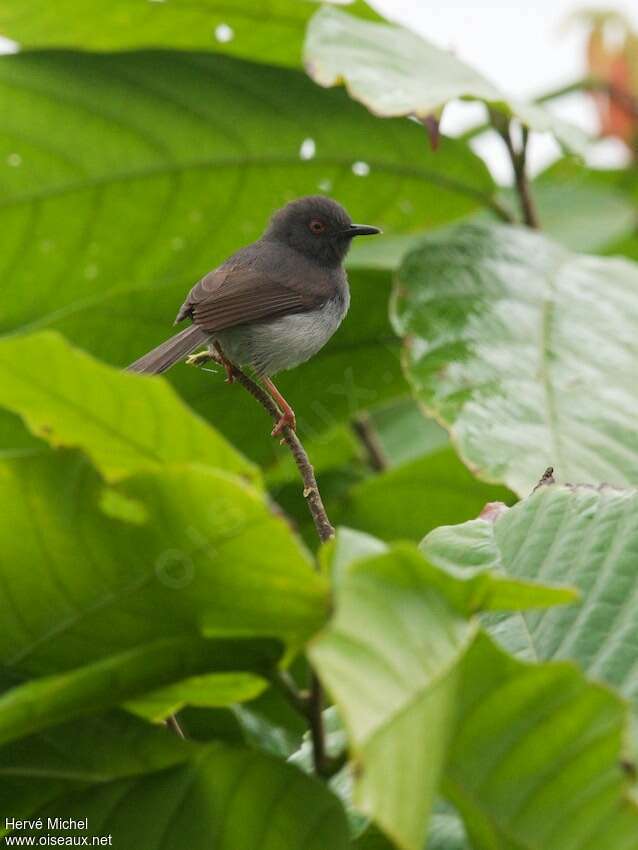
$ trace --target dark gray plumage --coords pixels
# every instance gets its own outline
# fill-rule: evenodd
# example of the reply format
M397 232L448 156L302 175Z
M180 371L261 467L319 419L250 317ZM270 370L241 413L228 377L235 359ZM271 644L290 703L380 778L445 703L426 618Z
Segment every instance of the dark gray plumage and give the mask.
M354 236L380 233L376 227L353 225L346 211L338 203L322 196L309 196L291 202L275 214L263 236L256 242L240 250L194 285L178 313L176 323L190 317L193 324L130 365L128 371L147 373L163 372L205 343L215 347L217 358L221 355L236 365L248 365L264 380L280 405L290 409L269 379L273 374L300 364L318 352L338 328L349 306L348 282L342 264ZM291 411L286 424L294 425L294 416Z

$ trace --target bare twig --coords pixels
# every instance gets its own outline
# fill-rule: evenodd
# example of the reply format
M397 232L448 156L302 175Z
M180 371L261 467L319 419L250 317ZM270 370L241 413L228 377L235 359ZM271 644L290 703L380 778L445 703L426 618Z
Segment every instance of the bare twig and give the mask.
M303 484L303 494L320 540L323 544L334 537L334 529L329 520L317 483L313 468L306 452L295 431L286 425L282 431L282 442L287 445L298 468ZM306 700L302 694L297 695L293 683L285 676L278 681L288 699L308 718L313 746L313 764L317 775L326 775L327 765L325 746L325 736L322 713L323 705L322 687L316 673L312 670L309 694ZM264 408L277 423L282 413L275 402L266 390L234 364L228 363L226 367L233 379L244 387Z
M321 543L325 542L334 536L334 529L329 521L325 507L322 501L312 465L302 444L295 432L289 426L285 426L282 432L282 440L288 447L299 470L303 485L303 494L307 504ZM233 365L232 370L233 378L245 388L265 409L275 421L279 420L281 413L274 401L264 388L258 384L240 369Z
M323 715L323 690L319 679L315 671L311 669L311 674L308 717L313 746L313 761L315 773L320 776L326 776L328 766L326 753L325 734Z
M310 695L309 691L303 691L299 690L294 680L286 670L278 670L273 672L271 679L272 684L276 686L292 707L299 713L308 718L309 710Z
M288 447L299 470L303 485L303 494L321 542L325 543L334 536L334 529L329 520L317 483L313 468L306 452L295 431L287 425L282 432L282 440ZM307 712L313 744L313 760L315 771L318 775L324 775L326 768L325 735L322 715L323 703L322 687L316 673L312 670ZM262 405L275 421L279 420L281 414L275 402L265 390L237 367L233 366L233 377Z
M540 225L526 172L526 161L528 137L528 127L522 127L522 142L520 150L516 150L513 143L509 123L505 127L495 126L504 142L511 160L513 169L516 189L518 196L524 223L530 228L539 229Z
M365 413L361 413L352 421L352 427L365 449L367 453L370 465L376 472L382 472L388 468L388 462L382 445L373 427L369 416Z
M177 715L173 714L166 718L166 721L165 721L167 728L171 729L177 736L183 739L186 739L186 736L182 728L177 719Z

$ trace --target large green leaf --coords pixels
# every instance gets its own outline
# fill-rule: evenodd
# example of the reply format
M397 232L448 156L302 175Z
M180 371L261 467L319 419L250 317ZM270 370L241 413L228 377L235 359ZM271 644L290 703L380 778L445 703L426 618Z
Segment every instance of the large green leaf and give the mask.
M2 746L0 750L0 837L7 833L5 817L21 818L28 817L42 804L75 790L120 779L158 771L185 761L196 753L196 746L121 712L112 712L91 718L77 719L40 733Z
M220 744L210 744L196 758L185 764L154 774L114 782L105 787L58 799L35 815L43 817L88 817L89 823L99 823L104 833L112 835L114 846L132 850L208 850L211 846L222 850L257 847L267 850L297 850L302 847L308 850L347 850L349 842L346 819L338 800L319 782L278 760L252 750L231 749Z
M588 682L575 666L564 664L527 665L506 655L480 633L468 615L482 606L480 598L464 593L463 582L446 572L439 572L405 546L374 555L380 545L368 537L350 534L338 537L330 551L339 568L336 577L336 612L331 622L311 643L309 653L338 707L348 733L355 780L353 803L372 817L401 850L423 850L429 807L440 784L461 812L476 850L584 850L579 843L544 843L536 837L558 820L568 801L577 809L587 788L602 825L610 829L618 810L626 807L627 823L620 821L621 848L635 831L638 810L622 802L628 784L619 765L628 728L628 706L608 689ZM511 594L509 603L512 610L526 595ZM533 807L534 817L527 817L526 805ZM592 780L600 774L601 786ZM601 848L616 849L612 842Z
M454 705L457 697L459 662L475 635L476 625L452 609L423 574L428 564L415 553L402 551L354 563L341 578L337 588L337 611L329 626L311 644L309 654L338 707L347 730L355 766L356 785L353 796L356 807L371 816L404 850L421 850L425 837L429 813L438 784L454 722Z
M21 814L34 818L89 818L87 831L60 830L62 835L111 834L113 846L127 850L184 850L259 848L263 850L326 850L345 850L349 846L344 811L336 798L318 782L283 762L253 750L229 747L218 743L201 746L168 740L168 733L149 729L143 730L131 720L127 723L108 721L80 725L76 729L68 726L55 730L59 737L29 739L0 753L0 769L9 799L21 801L26 783L30 782L31 805ZM19 830L14 835L29 835L29 830ZM48 830L30 832L38 838ZM88 733L100 736L94 743Z
M269 0L267 8L259 8L253 0L200 0L196 3L177 2L162 0L60 0L54 7L46 0L4 0L0 10L0 34L20 42L23 47L71 47L96 50L128 49L142 47L167 47L183 49L206 49L273 64L300 65L303 39L307 22L318 6L311 0ZM362 0L353 0L348 10L370 18L378 17Z
M546 582L567 581L581 590L581 605L541 612L521 612L493 622L493 634L512 651L531 659L571 658L579 662L590 676L612 684L633 700L638 702L638 669L635 639L638 628L636 553L638 549L638 491L608 488L554 486L543 487L511 509L494 513L495 519L478 519L459 526L436 529L423 540L422 549L430 560L443 566L495 568L510 576Z
M316 13L309 24L304 51L304 58L308 73L322 86L333 86L343 82L353 98L363 103L375 114L383 117L413 115L423 120L432 114L437 115L450 100L462 98L482 101L517 118L529 128L543 132L551 131L566 148L581 152L585 149L586 139L579 129L557 118L540 105L526 103L510 98L479 73L451 53L433 45L412 31L397 25L364 21L333 8L325 7Z
M55 446L77 446L83 449L107 477L154 468L164 463L197 462L253 477L256 471L223 438L188 409L165 382L122 373L95 361L85 353L75 350L56 334L45 332L24 338L10 337L0 340L0 406L21 415L33 433Z
M200 638L175 638L145 644L62 674L42 677L17 686L0 696L0 744L76 717L100 711L125 702L138 713L158 720L178 710L185 704L226 705L254 698L267 684L258 674L267 675L274 670L280 653L275 646L255 641L213 641Z
M506 483L513 491L526 496L549 464L555 467L560 479L622 485L638 483L638 387L633 375L638 356L638 266L628 261L575 255L539 234L507 226L467 225L426 237L419 248L409 254L400 268L394 312L394 326L406 339L405 366L416 395L430 413L447 426L463 460L481 476Z
M368 534L346 528L339 528L334 539L321 551L321 558L335 585L340 585L352 566L371 557L394 551L397 557L404 558L413 565L421 580L442 594L457 612L467 615L482 610L520 610L572 603L578 599L578 592L573 588L563 585L551 586L507 575L491 563L478 563L471 569L439 558L431 563L415 556L411 547L400 546L391 548L382 541Z
M561 159L557 164L540 175L532 185L533 196L537 207L542 229L566 247L576 251L603 253L611 246L635 231L636 201L619 187L618 172L587 169L568 159Z
M503 652L482 635L462 659L457 723L446 767L444 790L462 814L474 850L636 850L638 846L638 806L629 798L631 781L623 767L629 707L606 687L589 683L575 666L569 663L523 664Z
M3 302L0 331L54 326L80 346L117 365L123 366L174 332L172 321L187 291L198 278L261 233L272 210L293 197L324 190L343 202L356 219L374 222L389 232L428 227L458 218L491 201L494 186L484 166L462 143L446 140L438 154L428 150L421 129L406 121L378 122L341 92L324 92L299 72L257 65L213 54L146 52L105 55L39 51L0 59L0 161L4 162L0 208L0 273L9 296ZM393 353L394 337L387 320L388 274L353 274L352 314L319 357L282 379L280 388L288 395L307 434L403 390ZM223 378L178 365L170 374L183 396L251 456L263 458L276 452L265 417L262 429L256 428L255 403L240 388L224 385Z
M0 504L4 505L5 520L0 527L1 574L0 663L18 678L63 672L160 639L203 635L209 637L273 637L297 645L323 624L328 606L326 582L314 572L308 558L283 521L272 514L262 496L234 478L204 467L165 469L160 473L143 473L120 482L105 494L102 480L82 457L50 453L8 462L0 466Z
M511 503L513 496L507 490L477 481L449 447L436 452L359 483L351 489L338 515L338 521L387 540L406 539L420 540L424 534L436 527L476 516L486 501L506 500Z

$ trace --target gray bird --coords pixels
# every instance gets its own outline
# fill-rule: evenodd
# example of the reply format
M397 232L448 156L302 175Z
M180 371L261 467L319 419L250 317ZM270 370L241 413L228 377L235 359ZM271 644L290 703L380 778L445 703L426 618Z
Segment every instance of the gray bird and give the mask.
M204 343L209 346L207 351L187 358L194 364L213 358L224 365L230 383L233 379L233 365L251 367L280 407L282 414L272 432L275 437L287 426L296 427L295 414L270 378L277 373L298 366L317 353L337 330L348 309L350 297L347 277L342 264L355 236L381 233L377 227L354 224L343 207L331 199L321 196L307 196L291 202L274 214L266 231L259 240L241 249L194 285L177 315L176 324L189 317L192 324L131 364L127 371L142 373L162 373Z

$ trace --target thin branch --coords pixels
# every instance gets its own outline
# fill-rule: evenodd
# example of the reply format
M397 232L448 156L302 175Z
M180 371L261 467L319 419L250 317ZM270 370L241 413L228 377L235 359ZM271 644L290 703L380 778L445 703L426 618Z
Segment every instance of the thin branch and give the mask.
M369 416L365 413L361 413L352 421L352 427L366 451L370 465L376 472L381 472L387 469L389 464L378 436L374 429Z
M309 692L299 690L294 680L286 670L276 670L270 677L271 683L279 689L281 693L295 710L305 718L309 719L309 705L310 697Z
M179 737L186 740L186 736L179 722L178 723L177 715L173 714L166 718L165 725L170 729Z
M320 540L323 544L335 536L334 529L329 520L318 486L312 465L304 448L295 431L286 425L282 432L282 442L287 445L298 468L303 484L303 494ZM322 712L323 706L323 697L321 684L315 672L312 671L308 699L303 701L303 708L309 723L313 746L313 761L315 773L320 776L324 776L328 767L325 746L325 735ZM277 405L267 391L235 365L229 363L227 367L232 375L233 379L239 383L258 401L276 422L280 419L281 413ZM285 676L278 681L288 698L301 710L303 697L297 698L292 690L290 681ZM210 359L216 359L211 355Z
M495 128L505 143L513 168L516 189L524 223L530 228L539 229L540 224L526 172L526 159L528 138L529 132L527 127L522 127L522 142L519 152L515 149L511 135L511 128L509 122L504 126L499 126L501 122L497 122Z
M315 671L311 670L309 705L309 711L308 715L313 746L313 761L315 772L318 776L325 776L328 769L328 763L326 751L325 733L323 717L323 690L319 679Z
M334 537L334 529L330 522L320 494L313 468L306 452L296 433L287 425L282 432L282 442L287 445L299 470L303 485L303 494L307 504L320 540L323 543ZM233 378L245 388L265 409L275 421L279 420L281 414L276 404L269 394L258 384L240 369L233 365L232 370Z

